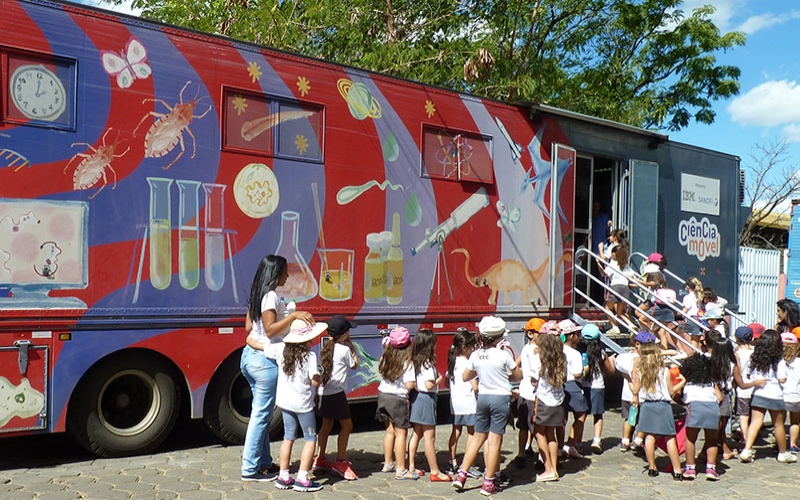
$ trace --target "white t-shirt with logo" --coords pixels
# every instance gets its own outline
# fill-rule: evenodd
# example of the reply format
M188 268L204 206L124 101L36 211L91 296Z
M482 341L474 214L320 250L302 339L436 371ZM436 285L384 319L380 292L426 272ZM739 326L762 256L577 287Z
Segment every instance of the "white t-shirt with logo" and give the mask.
M276 405L282 409L297 413L306 413L314 410L314 388L311 381L314 376L319 374L316 354L312 351L309 352L304 363L296 369L294 374L290 376L285 373L283 367L285 343L276 344L269 352L275 358L278 366L278 375L276 397Z
M453 372L453 377L450 381L450 397L451 407L453 415L470 415L476 413L476 396L473 390L472 381L463 381L463 374L469 362L467 358L459 355L455 360Z
M340 392L345 392L347 388L348 370L355 366L355 358L350 348L343 344L335 343L333 350L333 362L332 373L330 379L324 386L320 385L318 393L321 395L327 395L336 394Z
M493 347L488 349L479 349L473 352L469 358L467 368L477 372L479 387L479 394L492 395L511 395L511 390L509 382L509 373L516 368L515 362L511 356L507 351Z

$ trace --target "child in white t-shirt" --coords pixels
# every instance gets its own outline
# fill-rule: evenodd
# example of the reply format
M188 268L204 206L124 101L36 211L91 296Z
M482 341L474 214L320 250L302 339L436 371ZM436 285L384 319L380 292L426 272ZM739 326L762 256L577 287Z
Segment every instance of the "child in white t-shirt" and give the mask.
M357 368L358 362L354 345L350 337L350 329L357 326L355 322L349 321L344 315L334 315L328 322L328 333L332 338L322 346L320 363L321 383L318 392L320 399L319 413L322 419L322 424L318 434L318 454L314 461L313 468L316 471L332 470L347 480L354 480L358 478L346 457L348 442L353 426L346 394L347 388L348 370ZM332 465L326 458L326 449L328 438L333 427L334 421L339 421L340 425L337 447L337 457Z
M782 384L784 399L790 422L789 443L788 451L794 453L800 452L800 447L797 446L800 432L800 345L794 333L787 332L782 335L784 348L783 352L784 358L787 368L787 379L786 383Z
M327 323L306 324L303 320L294 320L288 333L281 343L265 346L265 356L276 359L279 370L275 405L282 409L284 428L284 440L280 449L280 472L276 482L276 488L282 489L292 488L296 491L307 492L320 491L323 485L310 479L308 473L311 467L316 445L316 422L314 408L314 393L319 384L319 374L316 354L309 349L309 343L327 329ZM293 444L299 430L303 435L305 444L301 453L299 469L296 480L291 479L289 471Z
M476 396L478 388L478 379L464 381L463 374L468 364L468 359L477 346L477 339L475 333L469 331L465 328L459 328L453 339L453 343L448 352L448 368L446 381L450 389L450 402L453 419L452 428L448 443L450 466L448 473L455 475L458 469L457 454L457 445L462 433L462 428L466 427L468 436L466 442L467 448L474 435L475 416L476 406ZM480 476L480 472L473 467L467 472L470 477L476 478Z
M519 396L517 402L517 427L519 431L518 438L518 454L514 461L518 468L524 468L527 454L533 445L534 429L533 418L535 410L535 387L532 383L530 371L531 361L538 349L537 344L541 329L545 322L542 318L532 318L525 324L525 334L528 340L516 361L517 366L521 368L523 377L519 385Z
M534 417L534 428L541 461L544 466L544 471L536 476L536 482L558 481L559 477L557 470L557 461L558 443L555 431L565 425L567 416L564 404L566 397L564 386L567 376L567 360L563 350L563 346L558 336L558 328L554 327L551 334L540 334L538 353L531 358L530 375L536 387L536 411ZM551 327L546 327L549 332Z

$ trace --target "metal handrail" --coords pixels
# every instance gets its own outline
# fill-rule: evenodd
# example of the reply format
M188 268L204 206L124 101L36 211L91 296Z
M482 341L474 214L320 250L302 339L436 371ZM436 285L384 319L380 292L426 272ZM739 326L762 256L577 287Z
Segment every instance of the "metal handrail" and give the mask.
M622 301L633 308L638 308L638 306L615 291L582 267L573 265L573 271L577 270L582 273L605 289L612 293ZM702 351L685 339L674 332L667 326L656 319L646 311L641 311L641 313L654 323L668 332L676 339L698 353L702 353ZM629 284L634 284L651 297L658 298L656 294L641 285L638 281L634 280L617 270L612 268L611 271L623 276ZM582 248L575 252L575 260L579 260L580 254L587 254L597 259L601 259L598 255L585 248ZM665 302L674 312L683 313L673 305ZM575 290L579 295L584 296L585 294L579 290ZM708 329L708 328L700 324L701 328ZM606 308L599 306L604 310ZM596 302L592 300L596 305Z
M740 318L738 314L723 306L723 310L729 317L733 318L742 325L745 326L749 323L744 319ZM662 268L661 272L670 276L680 283L683 286L685 286L686 282L685 280L666 268ZM630 257L636 256L640 256L646 260L649 258L640 252L633 252Z

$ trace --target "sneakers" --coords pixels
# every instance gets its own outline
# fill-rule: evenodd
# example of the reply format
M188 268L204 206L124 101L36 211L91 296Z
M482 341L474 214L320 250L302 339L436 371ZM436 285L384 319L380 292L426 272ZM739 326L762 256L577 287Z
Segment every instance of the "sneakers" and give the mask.
M693 467L690 468L689 466L685 467L683 471L682 476L684 479L693 480L696 478L697 474L696 469Z
M631 446L630 442L621 441L621 442L619 446L619 451L624 453L630 451L631 447Z
M486 496L490 496L494 494L502 492L502 487L499 486L496 481L484 481L480 491L481 495Z
M475 479L482 477L482 473L479 469L474 466L473 466L466 472L467 476L467 477ZM456 468L456 472L453 473L453 475L457 474L458 470Z
M621 332L618 326L615 325L606 332L607 335L619 335L622 333Z
M602 449L601 440L596 438L592 441L590 448L593 454L602 454Z
M351 467L351 463L346 460L340 460L336 459L331 469L338 474L343 478L349 481L358 479L358 476L354 472Z
M748 463L753 461L755 457L755 452L751 449L745 449L740 452L739 456L739 460L744 463Z
M800 447L796 446L790 446L788 449L789 452L796 453L800 453Z
M498 471L495 475L494 481L495 483L500 485L506 487L511 483L511 478L507 476L501 472Z
M322 490L323 486L319 483L307 478L305 481L295 480L293 486L293 490L300 492L314 492Z
M256 473L248 475L242 475L240 480L247 482L268 482L275 481L278 476L278 472L272 472L269 470L264 470L262 471L257 471Z
M285 490L290 489L294 486L295 482L290 476L285 480L279 476L276 481L275 486L278 489Z
M466 483L467 479L467 472L463 471L464 470L459 469L454 480L452 484L456 490L461 491L464 487Z
M706 476L706 479L712 481L716 481L720 479L720 475L719 474L716 470L715 468L707 467L705 472Z
M584 457L577 449L575 446L567 446L565 445L563 449L564 452L568 457L576 459L583 459Z
M317 471L328 471L332 469L332 466L328 460L323 456L319 456L314 459L312 467L312 470Z
M779 453L777 457L777 461L783 463L793 463L798 461L797 457L793 454L789 452L785 452L783 453Z

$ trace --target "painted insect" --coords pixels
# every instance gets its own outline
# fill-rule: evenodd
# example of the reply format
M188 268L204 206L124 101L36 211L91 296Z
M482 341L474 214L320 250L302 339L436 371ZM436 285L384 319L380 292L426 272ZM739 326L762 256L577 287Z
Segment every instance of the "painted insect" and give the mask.
M173 150L176 144L180 143L181 152L167 165L162 169L167 170L179 160L185 152L183 133L184 129L192 139L193 143L192 159L196 154L196 139L189 126L192 120L196 118L202 118L214 107L210 105L207 110L200 115L193 115L198 99L196 98L185 103L183 101L183 93L191 81L187 81L179 94L180 102L172 107L163 100L154 98L143 99L142 103L149 102L161 102L170 112L166 114L152 110L141 119L132 133L135 138L138 129L149 116L158 118L150 127L145 138L145 157L160 158Z
M119 143L119 141L109 145L106 144L106 137L113 128L109 128L104 134L102 138L102 145L96 149L91 145L87 143L73 143L71 147L82 145L87 147L92 153L76 153L69 161L63 170L65 174L72 162L77 158L84 158L76 167L73 177L73 188L83 190L87 189L95 185L102 176L104 183L99 190L88 198L92 199L100 193L107 184L106 169L110 170L114 175L114 182L112 189L116 188L116 172L111 165L114 158L119 158L123 156L128 152L130 148L118 155L114 154Z

